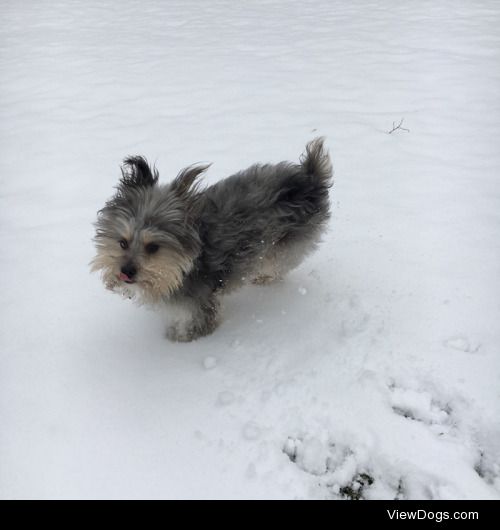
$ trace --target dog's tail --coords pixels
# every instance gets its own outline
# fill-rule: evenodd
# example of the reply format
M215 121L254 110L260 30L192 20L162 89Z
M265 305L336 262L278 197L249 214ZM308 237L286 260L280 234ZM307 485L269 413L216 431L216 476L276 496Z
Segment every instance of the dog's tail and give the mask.
M283 178L281 182L276 203L282 212L286 212L288 222L293 223L297 232L308 230L303 227L323 225L328 219L330 215L330 208L329 189L332 185L333 172L329 155L324 146L324 138L320 137L313 140L306 145L305 153L301 156L299 165L285 163L282 173Z
M311 177L315 184L317 186L326 190L333 185L333 173L332 166L329 154L325 149L324 144L324 137L318 137L307 144L305 153L300 158L301 165L305 173Z
M277 196L275 203L280 219L280 225L285 231L279 240L282 245L301 242L305 244L304 248L314 249L330 217L330 203L329 190L332 185L333 174L331 161L328 153L324 146L324 138L320 137L308 142L304 153L300 158L300 164L283 163L277 166L279 178Z

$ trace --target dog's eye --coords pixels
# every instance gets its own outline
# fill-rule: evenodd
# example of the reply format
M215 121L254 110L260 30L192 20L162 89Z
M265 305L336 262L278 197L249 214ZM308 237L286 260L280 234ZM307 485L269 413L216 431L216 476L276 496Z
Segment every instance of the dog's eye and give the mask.
M128 242L125 240L123 239L119 241L120 247L125 250L126 249L128 248Z
M148 254L152 254L156 253L159 249L159 245L155 243L150 243L145 246L145 249Z

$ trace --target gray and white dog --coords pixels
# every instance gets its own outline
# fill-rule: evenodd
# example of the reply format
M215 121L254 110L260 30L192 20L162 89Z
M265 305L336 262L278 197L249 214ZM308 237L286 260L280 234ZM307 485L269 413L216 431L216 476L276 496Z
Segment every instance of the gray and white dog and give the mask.
M323 146L324 138L317 138L308 144L299 164L286 162L253 166L204 189L200 188L197 178L210 166L194 165L182 170L171 183L159 185L157 168L151 168L142 156L125 158L117 192L98 213L95 240L97 254L91 264L93 272L100 269L105 287L129 298L135 298L144 303L170 307L172 316L166 334L173 341L190 341L213 332L219 321L220 295L246 283L265 284L280 278L288 271L298 266L307 254L316 248L329 216L329 189L332 184L332 169L330 159Z

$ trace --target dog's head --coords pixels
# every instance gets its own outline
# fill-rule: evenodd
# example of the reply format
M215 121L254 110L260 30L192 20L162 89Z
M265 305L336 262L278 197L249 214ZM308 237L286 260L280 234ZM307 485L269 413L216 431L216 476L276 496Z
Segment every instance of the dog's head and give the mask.
M194 259L200 254L201 244L196 224L196 209L199 195L196 184L197 177L206 170L208 166L192 166L185 169L170 184L158 185L158 170L150 167L143 157L130 157L124 161L121 178L116 193L97 214L95 242L97 253L91 264L92 271L101 271L103 281L107 288L129 297L138 297L142 302L153 303L172 294L181 286L184 277L192 268Z

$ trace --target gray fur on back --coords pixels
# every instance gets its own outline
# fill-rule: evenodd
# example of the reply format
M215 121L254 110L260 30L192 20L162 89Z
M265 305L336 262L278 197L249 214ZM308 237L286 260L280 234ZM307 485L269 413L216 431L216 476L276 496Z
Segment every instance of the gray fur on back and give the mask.
M199 221L199 231L203 244L203 250L196 265L198 269L212 276L215 287L249 274L255 262L266 257L268 251L285 246L303 243L310 238L316 239L330 215L328 191L331 185L332 171L328 155L323 151L323 139L319 138L310 144L300 164L284 162L274 165L254 165L213 185L203 192Z

